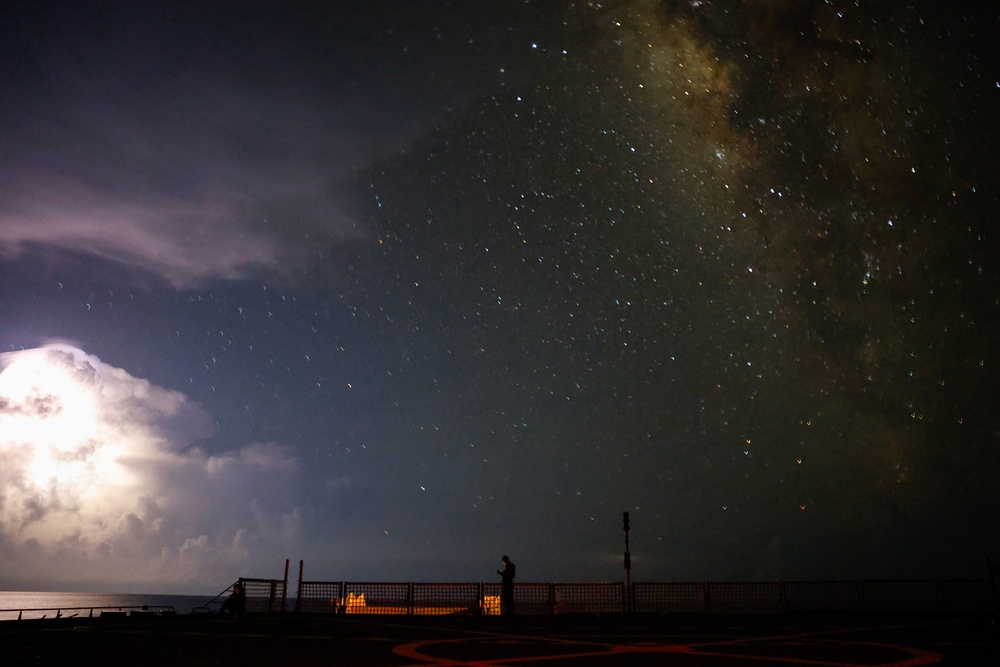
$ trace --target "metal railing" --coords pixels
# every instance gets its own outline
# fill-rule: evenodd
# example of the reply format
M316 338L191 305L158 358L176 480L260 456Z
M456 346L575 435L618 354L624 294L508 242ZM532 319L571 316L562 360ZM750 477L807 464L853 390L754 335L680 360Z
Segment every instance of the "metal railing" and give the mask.
M241 579L246 596L246 613L269 613L282 612L286 611L287 589L287 573L285 580L245 578Z
M283 579L272 579L241 577L206 603L192 609L192 613L211 613L219 611L228 595L232 593L236 585L240 585L245 595L245 602L244 613L273 613L286 611L287 599L287 588L289 561L286 559Z
M514 589L515 608L519 615L608 614L638 613L647 614L775 614L809 612L988 614L997 611L991 580L873 580L863 581L667 582L634 582L630 586L620 582L571 583L518 583ZM302 613L402 615L499 615L500 583L333 582L327 581L305 581L300 578L295 610Z
M993 581L985 580L898 580L718 582L660 582L518 583L513 590L517 615L547 616L581 614L780 614L810 612L964 614L992 614L998 611ZM451 583L306 581L301 578L301 563L295 611L310 614L442 615L494 616L500 613L500 583ZM115 618L175 615L173 606L123 605L0 609L1 620L44 619L106 617ZM282 613L287 607L287 561L284 579L241 578L248 613ZM208 611L233 589L232 585L199 610Z
M94 618L96 611L98 617L113 617L118 618L127 616L136 617L161 616L175 615L175 608L170 605L124 605L122 606L91 606L0 609L0 620L59 619L82 618Z

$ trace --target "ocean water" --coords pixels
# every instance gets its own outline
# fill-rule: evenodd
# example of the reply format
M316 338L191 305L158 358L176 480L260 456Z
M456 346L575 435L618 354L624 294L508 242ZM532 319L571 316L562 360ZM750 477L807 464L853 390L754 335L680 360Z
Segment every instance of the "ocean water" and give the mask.
M102 609L110 611L121 609L125 611L146 605L151 608L171 606L177 614L190 614L195 607L207 604L214 597L209 595L201 596L151 594L114 594L71 592L8 592L0 591L0 620L17 620L19 612L22 619L54 618L58 612L63 617L79 617L98 616ZM211 609L217 612L221 599Z

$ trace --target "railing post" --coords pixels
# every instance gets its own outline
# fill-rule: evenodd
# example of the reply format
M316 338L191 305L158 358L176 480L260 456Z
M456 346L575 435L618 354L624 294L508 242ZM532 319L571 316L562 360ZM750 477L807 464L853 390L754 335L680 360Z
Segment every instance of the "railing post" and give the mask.
M408 582L407 593L407 615L413 615L414 611L414 582Z
M549 584L548 599L549 614L553 616L556 615L556 586L554 582Z
M710 584L707 580L703 584L703 604L704 614L711 614L711 603Z
M288 583L289 559L286 559L285 565L283 585L281 599L281 605L280 612L283 613L286 611Z
M300 602L302 594L302 590L303 568L304 561L300 559L299 567L297 589L296 601L295 606L295 610L297 613L300 609Z

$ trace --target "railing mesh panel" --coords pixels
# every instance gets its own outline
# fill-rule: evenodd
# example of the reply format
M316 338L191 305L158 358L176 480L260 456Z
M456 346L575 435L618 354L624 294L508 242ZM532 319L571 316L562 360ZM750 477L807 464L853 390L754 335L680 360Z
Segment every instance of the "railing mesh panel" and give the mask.
M939 582L941 593L942 611L949 613L998 613L996 595L994 590L983 582L974 580L947 580Z
M815 582L788 582L784 584L786 607L786 611L861 611L861 604L859 586L857 582L843 581L819 581Z
M941 603L937 582L933 581L866 581L861 584L864 610L870 612L929 612L941 610Z
M310 582L302 581L299 585L299 595L296 601L296 610L305 613L337 613L337 606L343 593L343 582Z
M783 609L783 605L780 582L708 582L709 609L710 613L726 614L730 613L743 614L780 613Z
M350 614L379 614L383 615L406 614L412 613L409 596L410 584L406 583L361 583L347 582L345 586L345 594L343 599L339 600L339 612Z
M600 583L554 583L554 613L558 614L577 613L620 613L624 611L625 595L625 585L619 582L613 583L602 582Z
M481 585L470 583L414 583L412 591L413 614L439 615L460 614L480 614L480 595Z
M519 583L514 586L514 597L516 613L523 615L551 615L553 612L555 584L547 583ZM500 607L501 583L496 583L484 584L483 613L487 615L500 615Z
M892 613L992 613L995 608L994 592L990 580L905 581L732 582L645 582L632 584L631 591L621 582L581 583L517 583L514 592L517 615L542 615L588 613L660 613L769 614L816 611ZM477 615L496 615L500 613L500 583L404 583L300 582L296 609L305 613ZM267 611L271 604L271 584L277 584L274 598L284 600L282 582L246 580L249 611Z
M242 582L246 596L246 612L271 613L285 610L286 592L286 583L282 580L276 580L244 578Z
M706 611L705 584L701 582L651 582L633 584L634 610L641 613L702 613Z

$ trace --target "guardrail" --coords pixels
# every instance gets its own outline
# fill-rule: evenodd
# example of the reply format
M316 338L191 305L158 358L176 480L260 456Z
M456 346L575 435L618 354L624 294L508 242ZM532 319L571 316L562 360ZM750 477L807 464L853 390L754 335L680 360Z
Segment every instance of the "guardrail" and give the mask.
M861 581L719 582L634 582L630 586L620 582L567 583L518 583L513 590L517 615L602 614L640 613L645 614L772 614L814 612L987 614L997 612L994 589L991 580L871 580ZM300 581L294 610L303 613L403 615L499 615L500 583L335 582L327 581Z
M283 579L272 579L241 577L235 582L206 603L193 609L192 613L207 613L218 612L224 603L224 598L233 592L235 586L239 585L242 589L245 596L244 613L270 613L286 611L288 574L289 562L286 558Z
M287 564L285 580L245 578L240 579L246 595L246 606L245 611L249 613L265 613L284 612L286 608L287 590Z
M16 613L16 620L41 619L79 618L81 617L94 618L94 611L98 612L98 617L108 618L162 616L175 615L174 606L168 605L126 605L124 606L95 606L0 609L0 620L13 620Z

